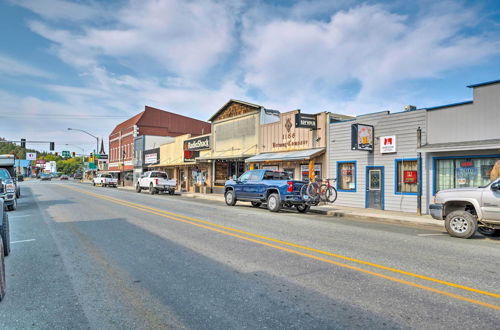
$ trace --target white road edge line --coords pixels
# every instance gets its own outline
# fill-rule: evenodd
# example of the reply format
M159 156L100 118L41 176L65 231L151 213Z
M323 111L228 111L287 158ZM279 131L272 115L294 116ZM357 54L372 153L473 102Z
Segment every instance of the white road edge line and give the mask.
M13 241L9 242L12 244L17 243L27 242L34 241L37 239L29 239L25 240Z
M11 216L9 216L9 219L18 218L26 217L31 216L31 214L27 214L27 215Z
M431 236L444 236L449 234L441 233L437 234L437 233L435 234L418 234L416 235L420 237Z

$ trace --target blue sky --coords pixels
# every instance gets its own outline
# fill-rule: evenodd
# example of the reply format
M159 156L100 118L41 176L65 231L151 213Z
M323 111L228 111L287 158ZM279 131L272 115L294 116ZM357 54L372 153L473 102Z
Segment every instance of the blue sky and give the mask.
M141 111L147 105L206 120L230 98L241 99L285 112L298 108L307 113L326 111L354 115L384 110L399 111L407 104L425 107L470 100L473 92L465 85L500 79L500 1L251 1L123 0L117 1L77 0L0 0L0 136L15 140L23 139L56 141L56 150L79 150L63 144L68 143L90 150L95 146L92 138L77 132L67 132L67 127L80 128L105 138L116 124Z

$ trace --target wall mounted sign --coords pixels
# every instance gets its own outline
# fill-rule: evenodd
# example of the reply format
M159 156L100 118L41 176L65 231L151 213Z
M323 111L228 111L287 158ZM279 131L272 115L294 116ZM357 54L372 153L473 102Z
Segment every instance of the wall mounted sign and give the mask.
M158 148L153 148L155 149L145 150L144 153L144 164L149 165L159 164L159 159L160 149Z
M194 162L199 155L200 154L199 150L195 150L189 149L190 143L191 140L187 140L185 141L184 142L184 153L183 151L184 157L183 156L184 162ZM203 143L192 142L194 143L191 143L191 147L196 148L201 147L201 143L202 145Z
M317 127L317 119L316 115L298 113L296 114L295 115L295 127L298 128L305 128L316 129Z
M403 178L404 183L414 184L417 183L417 171L403 171Z
M210 136L203 136L205 137L201 137L189 139L185 141L185 150L194 151L209 149L210 149Z
M395 153L396 151L396 136L383 136L385 137L380 137L379 141L380 143L380 152L381 154L388 153Z
M358 150L373 151L374 142L374 128L372 125L356 124L352 124L351 129L351 144L352 150Z
M26 155L26 160L36 160L37 156L37 153L31 152L27 152Z

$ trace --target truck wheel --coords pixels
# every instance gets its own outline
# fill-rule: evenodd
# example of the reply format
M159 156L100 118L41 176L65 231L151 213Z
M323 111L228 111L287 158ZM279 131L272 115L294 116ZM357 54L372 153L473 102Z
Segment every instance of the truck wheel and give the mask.
M0 301L2 301L5 295L6 291L5 269L4 256L3 247L3 243L0 235L0 245Z
M152 195L156 194L155 193L155 188L154 188L152 183L150 183L149 189L149 193Z
M236 198L235 194L233 190L228 190L225 195L225 201L228 206L234 206L236 203Z
M278 194L277 193L273 193L269 195L267 201L267 205L268 209L272 212L279 212L281 208L282 207L280 198Z
M261 206L263 204L260 202L253 202L252 200L251 204L252 206L257 208Z
M307 213L310 209L310 205L304 204L297 204L296 207L297 211L301 213Z
M16 191L16 198L18 198L18 200L21 196L21 194L20 189Z
M95 188L96 184L95 181L94 180L92 184Z
M499 237L500 235L500 229L495 229L487 227L481 226L482 227L478 227L478 232L482 234L483 235L493 237Z
M173 189L169 190L169 194L172 195L176 194L175 193L175 191L176 190Z
M139 182L136 186L136 191L137 193L141 193L141 189L142 190L139 184Z
M11 211L15 211L17 208L17 199L14 199L13 202L13 204L8 206L8 210Z
M7 213L4 213L3 218L3 223L0 227L0 235L2 239L3 243L3 248L4 256L8 256L10 253L10 228L9 221Z
M476 218L470 213L466 211L458 210L450 213L446 216L445 223L445 227L448 233L452 236L460 238L469 238L473 236L476 231L478 227L478 223Z

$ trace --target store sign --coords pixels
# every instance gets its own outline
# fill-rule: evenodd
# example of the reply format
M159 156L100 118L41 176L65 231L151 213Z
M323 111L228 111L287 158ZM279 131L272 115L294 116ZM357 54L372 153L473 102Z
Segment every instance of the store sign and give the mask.
M209 149L210 149L210 136L205 136L203 137L202 137L191 139L185 141L185 150L194 151Z
M44 165L46 162L46 160L45 160L41 159L43 160L36 160L36 164L39 165Z
M395 153L396 151L396 136L387 136L383 137L380 137L379 142L380 140L380 152L381 154L388 153Z
M316 129L317 125L317 119L316 115L298 113L295 116L295 127L298 128L305 128Z
M358 150L373 151L374 141L374 128L372 125L356 124L351 125L351 150Z
M145 165L149 165L158 164L159 162L159 148L154 148L156 149L152 149L144 151L144 163Z
M417 171L403 171L403 179L404 183L414 184L417 183Z
M37 156L37 153L29 152L27 152L26 155L26 160L30 160L31 161L36 160Z

